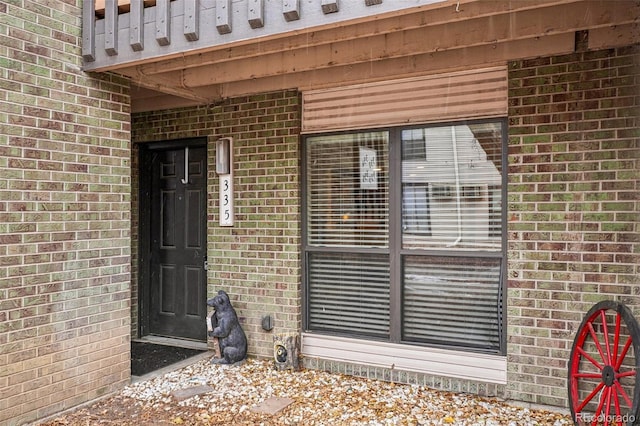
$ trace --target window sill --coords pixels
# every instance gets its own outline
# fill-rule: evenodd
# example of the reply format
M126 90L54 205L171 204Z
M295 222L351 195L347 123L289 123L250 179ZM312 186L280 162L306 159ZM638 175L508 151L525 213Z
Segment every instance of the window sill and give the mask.
M309 333L302 333L302 353L305 357L325 359L366 365L468 380L500 384L506 384L507 361L505 356L474 353L435 348L418 347L407 345L355 339Z

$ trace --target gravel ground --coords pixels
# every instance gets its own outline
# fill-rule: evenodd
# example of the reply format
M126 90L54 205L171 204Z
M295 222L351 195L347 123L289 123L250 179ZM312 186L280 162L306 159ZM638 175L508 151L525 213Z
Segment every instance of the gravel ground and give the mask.
M48 426L75 425L264 425L534 425L572 425L570 417L556 412L518 407L493 399L482 398L472 395L438 391L421 386L397 384L311 370L278 372L274 370L272 362L250 359L240 366L210 365L208 357L185 367L129 385L116 395L60 416L44 424ZM260 411L278 401L290 404L275 413Z

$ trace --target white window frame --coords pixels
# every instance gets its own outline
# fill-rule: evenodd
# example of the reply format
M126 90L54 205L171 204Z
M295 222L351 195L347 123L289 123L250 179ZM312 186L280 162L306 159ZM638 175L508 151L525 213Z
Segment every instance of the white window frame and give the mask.
M363 340L343 337L322 335L314 333L303 333L301 351L305 358L315 358L402 371L412 372L479 382L484 382L496 384L507 384L507 356L465 352L436 348L414 346L384 342Z

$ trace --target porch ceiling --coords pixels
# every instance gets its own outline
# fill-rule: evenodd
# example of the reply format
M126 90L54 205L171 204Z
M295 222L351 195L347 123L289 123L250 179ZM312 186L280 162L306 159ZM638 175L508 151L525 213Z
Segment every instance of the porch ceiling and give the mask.
M510 60L573 52L577 49L599 49L626 45L640 42L640 2L629 0L515 0L511 1L452 0L375 16L235 42L153 59L110 66L94 70L113 72L129 78L132 83L132 112L138 112L201 104L211 104L228 97L289 88L314 89L498 64Z

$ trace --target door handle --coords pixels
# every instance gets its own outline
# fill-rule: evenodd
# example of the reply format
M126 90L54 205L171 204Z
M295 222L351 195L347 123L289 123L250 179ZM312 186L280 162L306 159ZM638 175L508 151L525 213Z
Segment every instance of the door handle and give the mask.
M182 184L188 184L189 180L189 146L185 147L184 160L184 177L185 178L181 179Z

